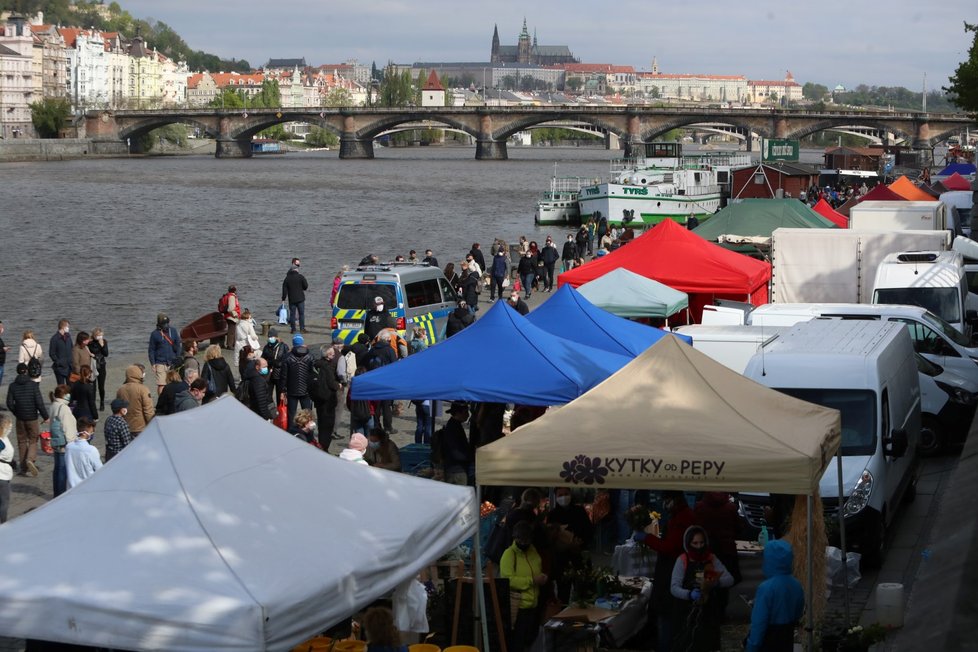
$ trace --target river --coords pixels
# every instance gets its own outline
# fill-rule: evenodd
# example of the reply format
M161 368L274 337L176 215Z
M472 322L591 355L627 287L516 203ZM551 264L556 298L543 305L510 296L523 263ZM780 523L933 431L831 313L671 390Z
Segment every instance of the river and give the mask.
M214 308L228 284L236 284L243 306L251 308L258 320L273 320L280 301L281 283L293 256L299 257L310 284L306 322L324 329L332 279L343 264L354 264L369 252L383 259L432 248L441 265L461 258L473 242L481 242L485 251L496 236L513 242L521 233L540 242L548 232L561 242L563 234L556 227L534 227L533 203L547 186L557 161L559 176L607 176L609 160L621 153L593 148L510 148L508 161L476 161L471 147L377 148L374 160L339 160L336 152L290 153L286 155L219 160L209 155L0 164L4 188L0 219L5 244L0 262L0 316L7 329L6 343L16 345L24 328L32 328L44 347L62 316L72 321L73 333L102 326L116 353L131 354L141 361L158 311L166 312L178 328Z

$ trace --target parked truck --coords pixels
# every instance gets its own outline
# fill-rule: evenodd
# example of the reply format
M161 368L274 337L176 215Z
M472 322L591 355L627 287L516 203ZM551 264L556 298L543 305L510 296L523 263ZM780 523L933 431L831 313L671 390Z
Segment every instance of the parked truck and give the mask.
M772 274L770 300L775 303L871 303L873 296L873 287L878 266L888 254L916 250L944 251L949 249L951 242L950 232L945 230L933 231L909 230L879 231L851 229L825 229L779 228L772 233L771 252Z
M850 228L862 230L943 230L947 228L947 206L939 201L902 201L896 200L888 201L870 200L858 203L850 209Z

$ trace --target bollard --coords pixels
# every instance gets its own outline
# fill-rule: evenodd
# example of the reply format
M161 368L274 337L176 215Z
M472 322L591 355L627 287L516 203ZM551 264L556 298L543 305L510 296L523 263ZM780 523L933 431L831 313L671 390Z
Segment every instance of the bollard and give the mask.
M261 321L261 337L268 337L268 332L271 326L270 322L266 321Z

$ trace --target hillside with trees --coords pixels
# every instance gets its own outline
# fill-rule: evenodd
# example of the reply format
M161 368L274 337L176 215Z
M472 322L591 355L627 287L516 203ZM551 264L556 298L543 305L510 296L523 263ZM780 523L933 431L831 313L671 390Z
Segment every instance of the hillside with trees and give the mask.
M194 50L170 27L161 21L150 19L137 19L121 8L118 2L105 3L94 0L78 0L74 2L67 0L0 0L0 10L6 10L30 16L43 11L45 23L64 26L93 27L101 31L118 32L127 38L142 37L149 45L173 60L186 62L190 70L249 72L251 65L245 60L227 60L200 50Z

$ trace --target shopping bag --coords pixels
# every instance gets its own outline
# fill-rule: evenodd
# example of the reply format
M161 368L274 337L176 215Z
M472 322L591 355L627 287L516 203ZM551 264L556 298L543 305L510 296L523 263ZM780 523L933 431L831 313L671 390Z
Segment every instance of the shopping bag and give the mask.
M274 424L282 429L287 431L289 426L288 419L288 412L285 394L281 394L277 409L277 415L274 420Z
M288 324L288 309L287 304L283 302L278 310L277 317L278 315L278 324Z
M50 431L44 431L39 434L42 453L49 455L54 454L54 449L51 443L51 435Z

